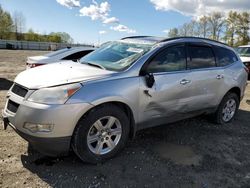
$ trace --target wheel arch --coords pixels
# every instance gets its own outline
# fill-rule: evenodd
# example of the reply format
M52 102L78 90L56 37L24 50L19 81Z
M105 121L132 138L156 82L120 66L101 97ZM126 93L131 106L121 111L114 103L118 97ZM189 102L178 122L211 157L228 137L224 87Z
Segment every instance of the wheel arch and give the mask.
M230 93L235 93L238 97L240 103L241 97L241 89L237 86L235 86L233 87L226 92L225 94L221 96L215 109L214 110L214 111L218 111L217 110L222 101L224 97Z
M134 138L136 133L137 128L136 127L135 119L133 111L131 107L127 104L121 101L115 100L117 101L107 101L103 102L97 101L95 103L91 103L93 104L93 107L89 109L82 115L78 121L79 122L80 120L86 116L91 112L97 108L99 108L106 105L114 105L118 107L124 111L129 119L130 125L130 129L129 136L130 138ZM75 132L75 130L77 126L78 123L77 123L75 127L73 132Z
M241 99L241 89L238 87L234 87L230 89L225 95L229 93L234 93L238 96L239 102Z

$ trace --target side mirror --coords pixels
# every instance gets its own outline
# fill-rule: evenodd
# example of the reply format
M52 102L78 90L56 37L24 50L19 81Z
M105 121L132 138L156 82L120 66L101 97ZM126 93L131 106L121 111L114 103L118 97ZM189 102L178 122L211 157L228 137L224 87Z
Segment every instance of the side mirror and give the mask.
M150 88L152 88L155 82L154 75L152 73L148 73L145 75L146 85Z

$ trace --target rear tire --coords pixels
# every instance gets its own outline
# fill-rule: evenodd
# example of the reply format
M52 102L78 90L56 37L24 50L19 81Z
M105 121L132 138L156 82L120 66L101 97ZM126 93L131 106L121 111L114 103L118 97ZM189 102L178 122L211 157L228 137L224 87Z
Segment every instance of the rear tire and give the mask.
M239 97L234 93L229 93L225 95L220 104L217 110L213 115L213 117L214 121L218 124L222 124L222 125L230 122L233 120L238 111L239 105Z
M82 117L79 121L74 132L72 142L72 147L77 156L84 162L92 163L96 164L97 163L103 162L111 158L121 151L125 146L129 136L129 120L125 112L116 105L109 104L97 107L90 111L87 115Z

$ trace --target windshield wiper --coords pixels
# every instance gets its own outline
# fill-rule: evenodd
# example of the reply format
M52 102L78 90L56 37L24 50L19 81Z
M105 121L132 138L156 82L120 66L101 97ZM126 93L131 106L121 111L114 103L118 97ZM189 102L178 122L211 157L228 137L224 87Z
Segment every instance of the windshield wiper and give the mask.
M101 65L93 63L87 62L85 63L88 64L88 65L97 67L101 69L102 69L106 70L104 69L106 68Z

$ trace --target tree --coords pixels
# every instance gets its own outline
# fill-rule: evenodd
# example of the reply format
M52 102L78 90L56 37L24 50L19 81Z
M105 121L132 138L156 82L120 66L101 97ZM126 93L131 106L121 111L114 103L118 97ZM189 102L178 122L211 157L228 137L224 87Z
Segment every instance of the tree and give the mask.
M207 38L211 38L215 40L222 40L231 46L235 46L247 44L250 40L250 12L242 12L240 13L236 11L231 11L225 16L220 12L214 12L207 16L200 17L197 21L193 20L184 24L177 29L177 28L170 29L169 33L169 37L180 36L195 36Z
M178 31L178 29L176 28L172 28L174 29L170 29L168 33L168 37L170 38L177 37L179 36Z
M55 33L50 33L52 34L48 35L48 37L47 41L51 42L55 42L60 43L62 42L61 36L59 36L59 35Z
M227 18L226 19L226 25L225 40L230 46L234 46L234 40L238 25L240 24L238 24L238 20L239 14L235 11L230 11L228 14Z
M178 31L180 36L188 36L188 32L189 28L188 23L184 23L179 29L179 31Z
M60 36L62 44L63 43L73 43L73 40L69 34L65 32L53 32L49 34L51 35L55 35Z
M208 18L207 16L203 16L199 18L198 23L198 36L201 36L205 38L207 37L209 30L208 32L209 27L208 29L209 24L208 22Z
M29 29L27 33L25 35L25 40L30 41L40 41L39 37L40 38L39 36L40 35L36 33L31 29Z
M224 25L225 24L225 20L222 13L220 12L214 12L208 17L208 21L209 23L212 36L211 36L213 40L218 40L220 39L220 35Z
M23 35L25 28L25 18L22 12L19 12L15 11L13 15L14 26L14 30L15 34L17 40L21 40L23 39Z
M1 5L0 7L0 39L9 39L13 26L13 22L10 14L2 9Z
M182 36L197 36L197 22L194 20L192 20L192 21L188 23L184 23L179 29L179 35Z
M239 37L238 45L243 45L248 43L250 38L249 39L249 35L248 32L250 28L249 23L250 25L250 13L246 12L242 12L242 13L238 15L238 26L236 30L236 33Z

